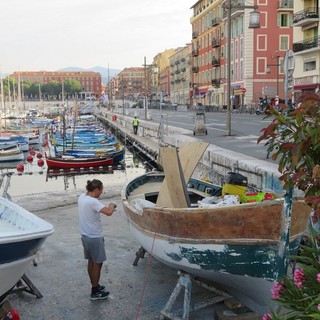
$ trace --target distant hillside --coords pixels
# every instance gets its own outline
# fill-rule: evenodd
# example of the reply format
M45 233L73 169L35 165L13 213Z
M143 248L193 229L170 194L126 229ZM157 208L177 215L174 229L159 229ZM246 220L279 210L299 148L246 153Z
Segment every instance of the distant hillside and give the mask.
M101 67L99 66L94 66L96 67L86 68L88 69L77 67L67 67L56 71L91 71L100 73L102 76L102 81L103 83L107 83L108 81L108 77L110 77L110 79L116 75L122 70L118 69L110 69L110 67L108 72L108 68Z

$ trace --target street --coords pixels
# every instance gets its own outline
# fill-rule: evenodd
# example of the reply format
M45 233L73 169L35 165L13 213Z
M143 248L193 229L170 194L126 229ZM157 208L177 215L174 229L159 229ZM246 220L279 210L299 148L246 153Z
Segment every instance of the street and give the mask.
M267 157L267 150L263 142L257 144L257 140L261 134L261 129L267 127L272 119L264 119L264 116L258 116L254 114L245 113L241 114L235 113L231 114L231 136L227 136L227 114L222 112L205 112L205 124L208 135L196 135L197 138L223 148L244 154L261 160L265 160L273 163L274 161ZM159 123L162 121L164 128L166 125L178 127L190 130L192 137L195 126L195 112L187 111L178 111L164 110L148 109L149 118L148 121ZM145 109L125 109L125 114L131 116L138 115L138 118L142 120L145 119ZM122 107L117 110L120 114L123 112Z

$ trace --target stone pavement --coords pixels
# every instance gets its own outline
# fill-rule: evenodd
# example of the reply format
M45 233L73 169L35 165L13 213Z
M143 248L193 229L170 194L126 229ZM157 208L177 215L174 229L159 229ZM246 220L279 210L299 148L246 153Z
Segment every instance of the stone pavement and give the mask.
M45 242L36 259L37 266L30 265L26 274L42 294L44 298L38 298L26 292L16 293L7 297L13 307L19 311L22 320L79 320L100 319L117 320L138 319L143 320L160 319L160 312L167 302L178 279L177 272L156 261L146 254L145 258L140 260L137 266L132 266L136 252L140 246L130 233L122 207L120 196L121 184L112 186L106 186L101 200L106 204L111 201L118 203L118 208L112 217L103 216L103 221L108 260L102 271L100 283L106 286L110 294L108 300L96 301L89 301L90 287L89 281L86 271L86 261L84 260L78 227L77 207L76 202L78 194L74 192L59 192L14 198L13 200L27 209L53 224L55 231ZM190 314L190 320L203 319L213 319L213 307L208 307L202 310L195 311ZM207 295L207 291L197 286L193 286L192 296L198 299L203 295ZM182 304L178 300L176 308L181 308Z

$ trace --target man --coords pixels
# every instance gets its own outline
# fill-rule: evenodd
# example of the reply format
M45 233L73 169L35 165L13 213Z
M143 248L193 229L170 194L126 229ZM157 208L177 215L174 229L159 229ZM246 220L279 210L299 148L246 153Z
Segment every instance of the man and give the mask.
M107 298L110 292L103 290L106 288L99 284L101 270L103 263L106 259L106 255L104 243L103 230L100 213L108 216L112 215L116 208L116 204L112 203L106 206L101 202L98 199L103 190L103 185L101 181L96 179L88 180L86 187L87 193L81 194L78 199L79 221L81 238L84 251L84 258L88 260L87 270L92 286L91 291L90 300L99 300Z
M138 125L139 125L139 121L136 116L135 116L133 120L133 130L135 135L137 135Z

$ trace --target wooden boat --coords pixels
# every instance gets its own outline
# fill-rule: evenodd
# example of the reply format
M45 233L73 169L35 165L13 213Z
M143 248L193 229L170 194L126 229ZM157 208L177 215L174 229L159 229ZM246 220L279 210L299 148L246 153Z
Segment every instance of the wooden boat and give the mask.
M0 302L8 291L15 286L15 285L26 271L37 252L41 247L48 236L52 234L54 230L52 225L21 207L5 198L0 197L0 253L0 277L1 281L0 290Z
M271 290L273 284L287 272L285 266L289 254L295 254L299 248L301 235L305 232L310 217L310 208L302 201L293 201L292 214L289 219L283 199L263 201L262 202L223 206L199 207L198 201L207 197L206 191L210 190L210 194L219 195L221 187L191 178L195 165L189 162L196 163L204 152L192 146L179 150L181 162L175 152L173 158L162 153L164 173L155 172L147 173L130 181L123 189L122 194L123 205L131 232L143 248L158 260L173 268L212 282L229 293L258 314L269 312L272 305ZM191 150L197 159L185 157ZM288 238L288 249L286 252L286 238L288 227L290 232Z
M86 158L105 157L109 157L113 158L113 163L114 165L118 163L124 159L125 149L124 147L113 147L102 149L67 149L63 155L63 151L58 151L56 147L55 149L55 153L57 157L62 156L72 156L76 158Z
M113 165L113 158L111 157L106 157L84 158L77 158L73 156L54 157L48 156L46 153L46 160L48 168L58 168L62 169L75 168L87 168L91 167L108 166Z
M23 152L19 147L17 144L16 145L10 148L5 148L0 150L0 162L4 162L19 161L24 160L24 156Z

